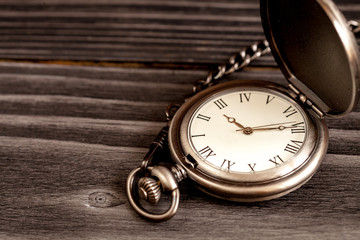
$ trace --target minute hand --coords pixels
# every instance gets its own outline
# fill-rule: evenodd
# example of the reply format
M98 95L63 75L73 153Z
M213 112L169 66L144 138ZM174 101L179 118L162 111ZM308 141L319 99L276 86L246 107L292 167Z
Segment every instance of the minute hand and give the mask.
M253 127L251 127L251 129L256 130L270 130L279 129L279 125L286 124L294 123L297 121L289 121L291 122L287 122L277 123L264 125ZM278 125L278 127L266 128L264 127L276 126L274 125ZM241 130L235 130L238 131L243 131ZM285 128L289 128L291 127L287 127Z
M296 121L289 121L291 122L286 122L276 123L264 125L253 127L251 128L260 128L273 126L278 125L287 124L296 123Z
M261 128L261 127L256 128L252 128L253 131L262 130L283 130L287 128L295 128L295 126L285 126L281 125L277 127L276 127Z

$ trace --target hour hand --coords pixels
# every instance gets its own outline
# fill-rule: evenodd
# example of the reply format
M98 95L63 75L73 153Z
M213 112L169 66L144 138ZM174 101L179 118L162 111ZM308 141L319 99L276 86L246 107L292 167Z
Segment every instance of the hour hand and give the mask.
M244 126L237 122L236 123L236 119L232 117L230 117L224 114L223 116L226 117L229 123L233 123L240 128L242 129L246 128Z

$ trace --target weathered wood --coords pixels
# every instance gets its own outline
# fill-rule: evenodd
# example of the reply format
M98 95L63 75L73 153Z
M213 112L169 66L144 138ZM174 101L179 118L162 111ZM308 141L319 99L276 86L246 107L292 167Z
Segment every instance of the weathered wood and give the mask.
M290 236L294 238L356 239L359 233L359 197L360 113L358 105L356 111L341 119L328 119L330 134L329 152L320 169L310 181L300 189L282 198L266 202L248 204L227 202L209 197L193 188L189 182L181 183L181 206L177 215L170 221L158 224L144 221L133 212L125 196L125 179L130 170L139 164L153 138L165 123L163 111L171 96L180 101L189 94L192 82L207 74L204 70L121 69L115 68L68 66L21 63L0 63L0 114L0 173L2 177L0 188L4 197L1 207L0 230L2 238L11 239L23 238L32 239L60 238L64 239L101 238L148 238L152 239L189 238L199 239L210 238L232 239L236 236L258 239L267 238L286 239ZM230 79L262 79L285 83L278 69L249 69L231 76ZM143 96L139 96L135 88L140 88ZM168 91L167 95L158 95L162 91Z
M328 152L319 170L310 181L301 188L279 199L256 203L234 203L216 199L200 192L187 181L181 183L181 196L179 212L172 220L161 223L154 223L143 220L131 209L125 194L125 181L128 173L140 164L149 144L165 123L164 109L169 102L182 103L191 93L193 81L206 77L208 69L226 61L230 55L257 39L263 38L258 9L258 1L246 0L202 1L138 0L28 0L12 1L0 0L0 99L0 191L2 198L0 206L0 239L227 239L358 239L360 234L360 103L354 111L341 119L327 118L330 138ZM265 80L283 84L287 83L270 55L257 61L242 72L236 73L225 79ZM348 19L360 19L360 6L358 0L336 0ZM61 60L74 64L74 60L83 60L75 65L37 64L18 62L21 60ZM127 66L123 67L101 67L102 65ZM86 68L79 64L92 65ZM3 62L12 59L17 62Z
M49 0L45 1L41 0L32 1L23 0L19 1L0 1L0 25L2 34L0 36L0 59L76 60L113 61L134 62L191 63L202 64L207 63L216 64L226 61L230 54L237 52L241 48L247 46L255 40L260 40L264 38L259 12L259 1L249 0L227 1L215 2L211 0L201 1L173 1L169 0L147 1L142 0L98 1L75 1L69 0L59 1ZM335 0L348 19L360 20L360 5L358 0ZM264 57L255 65L276 65L271 57Z
M111 147L103 145L38 139L0 137L0 150L1 154L0 169L2 178L1 187L7 191L3 196L1 207L1 232L7 237L25 236L29 239L59 238L66 239L97 238L114 239L139 238L162 239L176 238L215 239L221 238L228 239L238 238L241 234L242 238L267 238L286 239L290 236L294 238L344 239L356 239L358 235L359 218L358 209L359 199L358 192L360 180L358 173L360 164L358 156L328 154L322 166L310 182L300 189L286 196L276 200L258 203L233 203L215 199L204 194L183 182L182 187L181 207L176 217L167 222L157 224L141 220L131 209L126 199L124 183L128 172L137 165L137 161L145 152L146 148L118 147Z
M51 139L87 143L102 144L114 146L148 147L161 128L167 124L164 122L153 122L130 120L113 120L86 118L65 117L43 116L0 115L0 128L3 136L26 137L30 138ZM357 129L330 129L330 144L329 153L357 155L360 148L360 113L357 113L355 119L350 119L344 118L342 122L344 126L350 126Z

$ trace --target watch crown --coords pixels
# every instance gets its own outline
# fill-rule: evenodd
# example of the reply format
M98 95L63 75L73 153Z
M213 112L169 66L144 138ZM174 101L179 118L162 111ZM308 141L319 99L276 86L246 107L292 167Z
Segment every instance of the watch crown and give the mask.
M155 179L148 177L144 177L140 179L138 183L138 191L140 198L154 204L159 202L161 195L161 189L158 183Z

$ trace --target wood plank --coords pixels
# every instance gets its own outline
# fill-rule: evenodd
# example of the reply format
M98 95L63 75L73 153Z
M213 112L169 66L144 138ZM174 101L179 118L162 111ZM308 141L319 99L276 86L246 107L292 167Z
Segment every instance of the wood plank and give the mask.
M167 124L164 122L154 122L130 120L113 120L73 117L35 116L7 115L2 114L0 117L0 127L2 136L8 136L30 138L50 139L66 141L72 141L84 143L102 144L111 146L148 147L162 127ZM348 122L346 117L341 123L349 128L343 127L342 129L330 128L330 132L329 153L353 155L359 154L360 144L360 113L358 113Z
M178 214L170 221L158 224L142 220L130 208L125 195L125 179L130 170L139 165L150 143L165 121L163 111L169 100L183 100L189 93L193 81L206 76L206 70L133 69L101 67L90 67L20 63L0 63L0 76L0 173L2 177L0 184L4 198L0 208L2 214L0 218L0 237L7 239L65 239L102 238L109 239L143 237L154 239L175 237L182 238L206 238L211 228L213 238L230 238L241 235L247 238L260 239L266 237L281 239L290 236L296 239L307 237L334 239L342 238L356 239L359 227L358 196L360 141L360 109L341 119L328 119L330 130L329 152L323 164L312 180L302 188L282 198L267 202L246 204L242 203L233 203L215 199L200 192L188 182L181 183L181 204ZM237 73L227 79L262 79L281 83L285 82L280 71L272 68L248 68L243 72ZM162 91L170 92L163 96ZM144 93L146 98L138 95Z
M169 221L157 224L142 220L132 211L126 199L124 181L129 170L138 165L138 161L147 149L128 147L112 147L104 145L22 138L0 137L0 157L1 189L7 189L0 207L1 211L0 224L1 238L14 239L24 236L28 239L63 239L102 238L106 239L123 238L137 238L164 239L173 238L175 233L177 238L209 238L209 232L203 229L211 229L211 239L231 239L236 236L252 239L272 238L286 239L290 236L296 239L310 238L329 239L356 239L358 235L359 220L358 209L359 198L358 191L360 180L359 176L360 164L358 156L328 154L320 169L304 187L284 197L267 202L240 204L215 199L207 196L186 183L181 184L181 206L178 214Z
M18 1L0 1L0 25L2 32L0 39L0 59L62 60L89 61L141 62L209 64L217 64L226 61L230 54L237 52L253 42L264 38L260 19L258 2L251 0L225 1L217 2L212 0L198 1L179 1L161 0L153 1L133 0L110 1L106 0L96 1L73 1L69 0L59 1L50 0L44 1L39 0L33 1L22 0ZM337 0L335 1L348 19L360 20L360 3L356 0ZM258 66L277 66L271 57L265 57L254 64Z
M181 103L190 95L193 81L206 77L208 69L226 61L231 54L258 39L264 39L258 9L258 1L248 0L201 0L197 1L187 0L172 1L168 0L26 0L12 1L0 0L0 59L15 62L0 62L0 189L2 200L0 207L0 239L171 239L232 239L236 238L257 239L358 239L360 226L359 196L360 182L360 104L348 115L341 119L327 118L330 138L328 152L319 170L310 181L301 188L279 199L256 203L234 203L212 198L193 187L190 181L182 181L180 208L176 216L168 222L154 223L143 220L131 209L125 194L125 180L130 170L139 165L155 135L165 123L164 109L169 102ZM285 85L286 81L274 62L272 55L268 55L255 62L248 68L225 79L266 80ZM360 3L356 0L335 0L347 18L360 20ZM60 60L64 63L87 64L92 66L19 63L24 60L49 62ZM110 65L123 67L101 67ZM163 201L159 207L166 207Z

